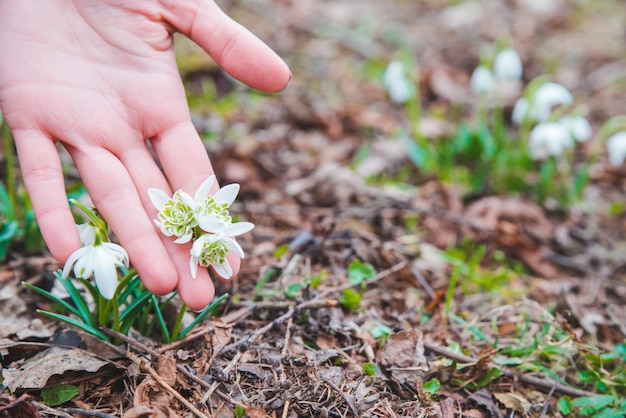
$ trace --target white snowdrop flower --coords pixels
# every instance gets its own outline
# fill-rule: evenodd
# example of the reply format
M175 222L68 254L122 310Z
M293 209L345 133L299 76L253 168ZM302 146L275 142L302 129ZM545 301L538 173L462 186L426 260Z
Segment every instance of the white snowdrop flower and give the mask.
M562 154L565 149L574 146L573 140L565 125L558 122L542 122L533 128L530 134L529 141L529 145L531 156L535 159L544 159L550 156L558 156Z
M413 81L408 78L403 64L398 61L392 61L388 66L383 77L383 84L387 90L392 101L399 104L405 103L415 95L416 89Z
M472 74L470 81L470 86L472 90L480 94L484 94L488 93L493 89L494 85L494 78L492 73L490 69L482 65L477 67Z
M559 122L563 124L574 140L578 142L584 142L591 138L592 134L592 128L589 122L584 117L580 116L568 116L570 115L561 118Z
M236 236L249 231L255 227L251 222L239 222L233 223L228 210L238 195L240 188L239 184L235 183L227 185L221 188L213 195L208 194L215 180L215 176L211 175L198 189L194 197L194 214L197 220L198 226L204 231L210 233L223 233L228 236Z
M530 106L527 99L524 97L520 97L516 102L513 108L511 118L513 122L518 125L521 125L529 111Z
M227 236L222 233L217 234L204 234L194 241L190 254L190 268L193 279L197 274L197 266L212 267L219 276L225 279L231 278L233 274L233 270L227 258L228 253L232 250L241 258L244 258L244 252L240 245L231 237Z
M123 266L128 267L129 260L126 251L119 245L108 242L94 243L86 245L73 253L68 259L62 271L62 277L67 279L73 266L74 277L78 278L89 279L93 274L98 289L103 297L108 300L112 299L117 288L118 280L117 268Z
M76 226L78 230L81 243L84 246L89 246L95 244L96 234L96 228L90 223L84 223L82 224L77 224Z
M514 49L509 48L501 51L496 57L494 64L494 75L497 80L508 81L515 81L521 79L523 71L522 61L517 53Z
M513 110L512 117L513 122L519 125L527 118L533 122L543 122L548 121L552 113L552 109L556 106L570 106L573 102L573 97L570 91L565 87L560 84L552 82L546 82L537 89L530 101L526 97L521 97L516 103Z
M626 158L626 131L620 131L607 139L606 144L610 165L617 167L621 166Z
M570 106L573 102L573 97L571 93L567 88L560 84L552 82L546 82L539 87L535 93L532 102L531 116L534 120L542 122L546 121L551 117L552 109L556 106Z
M155 188L148 189L149 198L158 211L157 218L154 222L165 236L173 236L177 237L174 242L178 244L183 244L189 242L193 236L193 230L197 225L197 221L194 216L194 201L192 197L181 190L177 190L171 198L163 191Z

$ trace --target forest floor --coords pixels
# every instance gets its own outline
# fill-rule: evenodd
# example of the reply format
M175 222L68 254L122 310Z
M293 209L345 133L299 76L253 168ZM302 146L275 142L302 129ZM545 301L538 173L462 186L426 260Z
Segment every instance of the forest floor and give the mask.
M205 139L220 184L241 183L241 193L231 212L257 226L239 240L247 254L237 279L218 283L218 294L229 294L208 319L181 341L168 344L132 333L117 347L36 314L35 308L51 309L48 301L20 285L24 281L49 289L59 264L44 251L28 252L15 245L0 272L0 417L61 416L175 417L180 416L242 417L378 417L623 416L626 408L626 167L611 167L603 153L593 162L583 199L565 206L550 198L538 202L532 193L494 193L489 176L480 191L416 168L400 132L413 129L405 108L392 102L381 82L387 63L402 56L414 59L422 106L420 130L429 141L445 141L476 115L479 101L468 81L482 54L497 39L510 39L524 62L524 83L544 73L570 89L597 133L605 121L626 109L626 6L617 0L404 1L344 0L226 0L218 3L232 16L274 48L289 64L295 76L287 91L270 95L251 91L232 81L193 45L180 38L178 53L194 121ZM65 383L81 389L72 399L54 407L42 399L42 390ZM518 86L504 96L504 113L509 131L511 109L522 88ZM601 148L591 141L580 146L578 160Z

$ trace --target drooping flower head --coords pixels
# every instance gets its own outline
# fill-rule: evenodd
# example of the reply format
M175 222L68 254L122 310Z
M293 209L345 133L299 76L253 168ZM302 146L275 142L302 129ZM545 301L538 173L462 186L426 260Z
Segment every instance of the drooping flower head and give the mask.
M404 65L399 61L392 61L388 66L383 77L383 84L387 90L391 99L394 103L403 104L415 96L416 92L415 84L413 82L407 75Z
M115 294L118 283L117 267L128 267L129 263L128 254L120 245L109 242L108 233L106 223L91 210L87 208L79 202L72 200L73 204L77 206L90 217L91 222L77 225L82 247L71 254L64 266L62 273L62 278L67 278L72 270L76 278L89 279L93 274L98 290L104 298L110 300Z
M621 131L614 134L608 138L606 142L606 146L608 154L610 164L615 167L621 166L626 158L626 131Z
M573 138L564 124L557 122L542 122L533 128L530 134L529 140L529 144L531 155L534 159L544 159L550 156L558 156L562 154L564 150L573 146L574 142Z
M476 68L472 74L470 81L470 86L472 90L480 94L484 94L488 93L493 89L495 84L494 77L490 69L482 65L476 67Z
M523 67L521 59L515 50L510 47L499 52L494 61L494 75L497 80L506 81L516 81L521 79L523 71Z
M560 84L552 82L545 82L538 87L530 99L522 97L517 101L513 109L512 116L513 122L519 125L527 118L533 122L544 122L549 120L552 114L553 107L562 106L567 107L573 103L573 97L571 93L567 88Z

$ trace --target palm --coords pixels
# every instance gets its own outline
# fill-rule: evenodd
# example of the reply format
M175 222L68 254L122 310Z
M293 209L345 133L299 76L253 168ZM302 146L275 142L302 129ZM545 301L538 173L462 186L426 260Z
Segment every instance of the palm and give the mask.
M148 188L195 190L213 171L203 146L191 124L184 91L175 63L171 31L174 27L189 36L202 46L232 75L253 86L270 92L283 88L290 74L283 62L248 32L230 20L209 0L192 0L172 3L171 9L156 0L61 1L43 2L36 0L4 0L0 5L0 106L15 138L23 173L43 235L55 257L63 261L80 245L66 199L60 164L53 143L60 141L70 153L95 204L109 222L148 287L159 294L176 286L191 307L201 307L210 301L214 290L207 274L190 282L188 268L189 249L177 247L158 236L152 223L155 213L147 195ZM150 141L159 161L155 162L145 139Z

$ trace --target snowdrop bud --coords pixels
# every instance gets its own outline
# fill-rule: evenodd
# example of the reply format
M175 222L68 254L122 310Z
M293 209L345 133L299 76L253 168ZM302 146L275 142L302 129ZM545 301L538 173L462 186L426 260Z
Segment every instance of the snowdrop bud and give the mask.
M580 116L565 116L558 121L563 124L574 140L580 142L584 142L591 138L592 134L592 128L590 124L584 117Z
M531 156L535 159L544 159L550 156L558 156L562 154L565 149L573 146L573 141L571 136L567 129L563 124L556 122L542 122L533 128L530 134L529 140L529 144Z
M613 135L607 139L606 146L608 154L610 164L613 166L618 167L622 165L626 156L626 131L622 131Z
M470 86L472 90L480 94L484 94L489 93L493 89L494 85L494 79L492 74L490 70L483 66L478 66L472 74L470 81Z
M383 84L387 90L392 101L399 104L405 103L415 95L415 85L407 76L403 64L398 61L392 61L388 66L383 77Z
M522 75L523 69L521 59L515 50L509 48L501 51L496 57L494 64L494 72L496 79L506 81L513 81L520 80Z
M560 84L552 82L546 82L539 87L535 93L533 100L533 106L531 110L531 117L536 120L541 122L546 121L550 118L553 106L567 106L571 105L573 101L573 97L571 93L567 88Z

